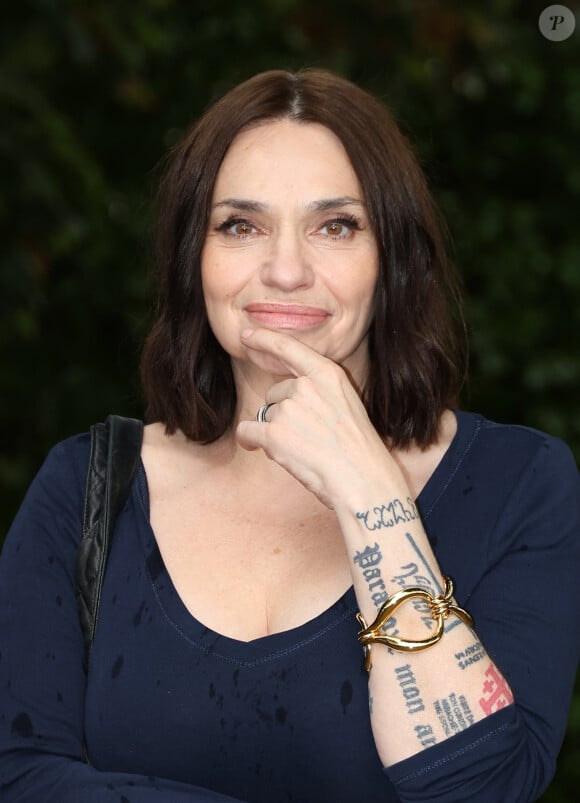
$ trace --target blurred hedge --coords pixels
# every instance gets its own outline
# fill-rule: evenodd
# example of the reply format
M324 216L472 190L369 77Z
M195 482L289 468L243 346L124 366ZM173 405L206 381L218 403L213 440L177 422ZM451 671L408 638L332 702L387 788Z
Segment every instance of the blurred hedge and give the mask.
M580 364L577 333L580 325L580 234L577 220L580 197L580 30L564 43L549 42L539 32L536 19L547 3L506 0L451 2L364 0L253 0L252 4L210 0L148 0L124 5L108 0L27 0L5 8L0 33L0 169L2 174L0 281L0 542L29 481L52 444L112 412L142 415L137 376L138 355L151 309L149 218L157 164L187 125L219 94L255 72L273 67L323 66L338 71L385 98L414 142L449 223L456 259L464 276L471 341L471 379L462 404L497 420L524 422L565 438L580 459ZM544 801L576 801L580 770L575 754L580 746L580 698L577 694L558 775ZM575 12L580 29L579 3L566 3Z

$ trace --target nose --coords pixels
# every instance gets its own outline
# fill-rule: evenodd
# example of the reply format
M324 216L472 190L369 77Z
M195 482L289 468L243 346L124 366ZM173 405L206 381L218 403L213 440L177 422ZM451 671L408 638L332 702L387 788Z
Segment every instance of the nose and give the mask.
M261 280L267 286L278 288L286 292L311 286L314 280L314 273L306 253L306 245L300 241L300 238L289 226L271 238L270 248L261 269Z

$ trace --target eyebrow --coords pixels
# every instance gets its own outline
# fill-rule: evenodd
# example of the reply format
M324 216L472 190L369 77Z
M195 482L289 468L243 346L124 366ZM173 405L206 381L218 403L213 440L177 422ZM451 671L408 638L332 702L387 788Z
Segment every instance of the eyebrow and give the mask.
M338 197L318 200L307 205L307 211L322 212L347 206L355 205L361 207L365 206L364 202L357 198L349 196L342 196ZM259 212L268 210L268 204L262 202L241 198L227 198L214 204L214 208L229 207L248 212Z

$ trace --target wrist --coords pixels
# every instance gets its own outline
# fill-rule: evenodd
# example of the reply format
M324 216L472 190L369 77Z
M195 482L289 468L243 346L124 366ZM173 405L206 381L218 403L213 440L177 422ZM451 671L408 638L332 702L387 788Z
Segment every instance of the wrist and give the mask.
M398 467L394 464L377 473L381 479L369 479L369 474L352 476L333 496L335 513L340 520L345 522L350 519L357 521L363 530L372 531L386 529L398 524L416 520L418 515L410 489Z

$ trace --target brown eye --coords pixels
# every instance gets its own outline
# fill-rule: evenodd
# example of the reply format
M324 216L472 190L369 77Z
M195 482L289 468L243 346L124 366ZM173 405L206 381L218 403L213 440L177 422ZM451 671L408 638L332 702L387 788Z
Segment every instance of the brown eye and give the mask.
M249 237L255 234L258 230L255 225L245 219L231 217L216 227L216 231L221 232L232 237L242 239Z
M360 221L356 216L344 214L332 219L328 220L320 227L319 232L330 240L341 241L349 239L354 236L355 231L360 231L361 227Z
M337 237L341 235L344 227L342 223L336 222L332 222L327 224L325 228L326 228L328 234L333 237Z
M325 236L333 240L342 240L350 238L353 234L354 230L359 228L356 223L349 220L336 219L327 222L321 227L320 232Z
M232 233L238 236L247 236L253 233L254 227L249 223L244 221L240 221L232 225L231 229Z

